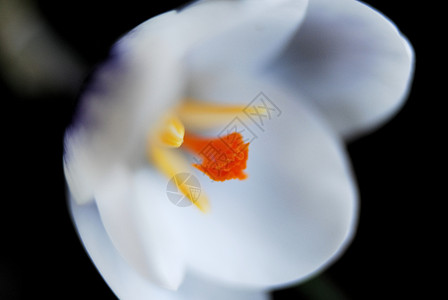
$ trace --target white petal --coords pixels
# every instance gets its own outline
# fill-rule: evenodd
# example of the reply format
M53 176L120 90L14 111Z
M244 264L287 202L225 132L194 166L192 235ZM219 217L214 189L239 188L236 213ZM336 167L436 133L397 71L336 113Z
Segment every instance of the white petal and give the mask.
M268 293L259 290L241 289L224 285L220 281L220 283L200 277L196 274L188 274L184 283L179 290L179 293L183 296L179 299L209 300L211 299L216 300L265 300L270 299Z
M216 79L223 76L228 72L236 73L241 72L247 73L256 71L272 59L282 48L286 46L303 20L308 0L280 0L278 1L241 1L242 9L246 9L251 11L243 21L212 37L192 48L186 58L189 75L189 91L192 97L198 98L202 96L194 93L204 89L211 90Z
M142 277L133 269L123 259L111 242L105 230L100 218L96 205L92 203L84 205L78 205L72 197L70 200L70 207L74 222L84 245L92 260L107 283L120 299L144 299L144 296L153 295L158 299L159 294L162 289L158 288Z
M192 299L205 300L211 299L222 300L232 299L233 300L261 300L268 299L267 294L259 291L243 290L238 290L229 288L193 275L188 275L178 291L170 291L156 286L146 280L125 262L122 257L117 251L110 240L103 226L97 209L94 204L78 205L71 199L69 204L71 212L79 234L92 260L105 280L120 300L145 300L149 299L166 300L188 300Z
M139 163L144 157L145 144L148 131L164 111L180 98L182 71L178 63L176 46L167 35L162 38L157 35L158 26L165 23L172 18L173 14L167 13L151 20L131 33L116 45L109 61L97 70L93 81L80 99L80 106L74 123L67 131L65 138L65 152L64 157L66 178L70 189L78 203L84 203L91 200L95 187L100 184L102 179L118 160L131 166Z
M177 289L182 281L184 273L184 258L183 254L181 226L176 226L175 207L167 200L165 192L166 180L162 176L158 176L148 171L142 171L133 176L122 169L116 168L106 182L98 188L95 197L102 222L114 246L123 257L125 261L144 277L161 286L170 289Z
M183 216L188 227L189 265L206 276L233 284L254 287L272 287L306 279L324 268L342 253L352 236L357 218L357 196L355 186L343 146L317 115L300 101L273 89L265 83L251 84L248 80L241 82L237 80L233 85L223 85L221 91L226 98L246 97L252 89L253 96L261 90L272 101L269 105L273 110L276 105L278 111L272 111L271 118L263 117L264 125L259 127L249 120L240 119L223 130L241 130L246 139L253 139L249 147L249 157L247 171L249 178L244 181L210 182L206 176L200 177L204 192L210 196L211 212L206 216L194 210L186 211Z
M414 59L412 47L392 22L376 11L360 2L352 0L311 0L305 20L292 43L270 70L278 81L307 94L317 108L322 112L333 127L344 136L351 137L376 128L390 118L402 105L407 95L413 71Z

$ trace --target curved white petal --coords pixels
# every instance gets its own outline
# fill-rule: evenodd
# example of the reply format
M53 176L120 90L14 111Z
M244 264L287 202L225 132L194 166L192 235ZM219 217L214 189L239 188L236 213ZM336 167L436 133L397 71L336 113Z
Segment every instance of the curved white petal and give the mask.
M183 300L188 300L192 299L197 300L211 300L209 299L218 300L266 300L270 299L267 291L244 289L239 289L232 286L227 286L212 280L200 277L196 274L190 274L186 278L184 283L179 290L179 293L183 296L179 298Z
M78 113L73 124L66 132L65 143L64 165L66 178L70 189L76 201L83 203L92 200L95 187L101 183L102 179L110 170L110 166L119 161L126 163L131 166L139 163L144 156L146 137L148 130L166 109L180 98L180 93L182 89L182 69L178 62L176 40L166 36L158 37L157 32L159 26L174 18L172 13L167 13L151 20L132 32L116 45L108 62L100 67L94 74L94 79L83 94L81 98Z
M244 181L211 182L206 176L200 177L203 188L210 198L211 212L205 216L194 210L186 211L183 216L185 224L189 224L188 239L189 252L188 261L190 266L203 274L232 284L254 287L272 287L306 279L332 262L342 251L350 240L355 228L357 216L357 196L354 182L344 149L331 130L325 127L324 122L295 95L282 93L264 83L242 82L238 79L229 86L231 80L223 81L221 88L224 98L233 99L251 94L247 104L262 90L273 115L263 117L264 123L260 127L247 119L235 120L222 130L239 130L250 142L247 172L250 177ZM261 101L250 104L263 106Z
M344 136L351 137L376 128L391 117L402 105L407 95L413 71L414 59L412 47L392 22L376 11L360 2L352 0L311 0L305 20L288 48L268 70L280 82L307 94L317 108L322 112L333 127Z
M190 274L188 275L178 291L170 291L159 287L146 280L124 261L122 257L117 251L110 240L101 221L97 208L93 203L85 205L77 205L74 200L70 199L70 209L80 237L87 251L101 274L107 283L118 297L123 300L145 300L149 299L166 300L188 300L192 299L205 300L211 299L222 300L232 299L233 300L263 300L268 299L268 295L260 291L242 290L232 289Z
M165 192L166 179L149 171L141 171L136 174L129 174L125 169L115 168L104 184L98 188L95 197L98 208L104 227L117 251L122 255L125 261L141 275L162 287L175 290L183 280L184 270L184 250L182 244L182 232L175 215L175 207L167 200Z
M207 101L212 99L201 99L201 95L196 92L206 90L212 90L215 81L231 72L235 73L242 72L248 74L256 71L277 55L280 50L286 46L303 20L305 15L308 0L286 0L258 1L241 1L245 9L256 12L247 15L243 21L212 37L203 41L191 49L186 57L186 63L188 70L189 91L191 97ZM234 18L230 14L227 18ZM219 95L213 98L219 99Z

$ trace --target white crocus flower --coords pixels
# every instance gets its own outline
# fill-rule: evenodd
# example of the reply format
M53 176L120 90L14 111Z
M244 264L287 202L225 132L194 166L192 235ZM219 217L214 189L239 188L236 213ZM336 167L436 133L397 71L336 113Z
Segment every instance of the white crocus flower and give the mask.
M73 124L66 133L64 164L73 218L85 247L104 279L120 299L267 299L267 290L299 282L319 272L336 259L346 247L357 225L357 191L343 143L344 138L352 138L382 125L403 104L413 69L413 49L392 23L380 14L356 0L244 0L242 1L199 1L179 11L171 11L146 21L115 44L110 59L96 73L81 100L80 108ZM217 181L235 177L246 180L228 180L216 183L192 166L191 152L205 164L197 138L210 137L236 120L247 126L243 137L250 140L246 170L243 162L228 178L202 170ZM188 208L175 207L167 198L166 189L169 177L182 172L194 173L201 181L202 193L195 205ZM271 107L246 107L261 91ZM194 200L189 192L179 187L191 200ZM250 118L257 115L264 124Z

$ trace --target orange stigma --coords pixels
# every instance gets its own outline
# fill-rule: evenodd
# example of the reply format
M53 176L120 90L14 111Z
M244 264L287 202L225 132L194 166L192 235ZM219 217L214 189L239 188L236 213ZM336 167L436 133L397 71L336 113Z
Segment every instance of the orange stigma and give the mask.
M233 179L237 179L241 180L245 179L249 176L242 171L246 169L248 156L248 149L249 143L244 143L242 135L236 131L223 137L217 138L205 138L186 133L184 139L182 146L202 159L201 164L193 164L193 166L208 175L213 181L223 181Z

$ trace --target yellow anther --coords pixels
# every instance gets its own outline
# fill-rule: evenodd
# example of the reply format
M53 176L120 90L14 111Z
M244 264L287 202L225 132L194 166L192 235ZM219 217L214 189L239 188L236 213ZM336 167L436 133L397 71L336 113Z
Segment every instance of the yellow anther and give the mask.
M162 123L159 131L158 132L158 143L166 147L173 148L177 148L181 146L183 142L185 131L184 125L182 123L176 116L170 116L165 118Z

